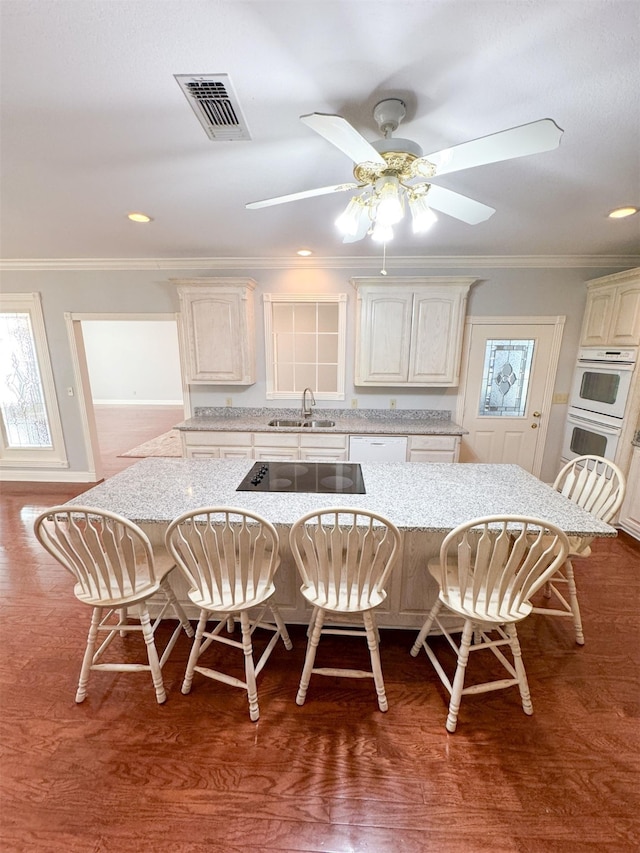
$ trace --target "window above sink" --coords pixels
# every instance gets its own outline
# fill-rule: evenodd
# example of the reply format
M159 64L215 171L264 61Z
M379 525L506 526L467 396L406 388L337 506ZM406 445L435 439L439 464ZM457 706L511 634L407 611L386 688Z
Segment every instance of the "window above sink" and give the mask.
M307 386L313 388L316 398L324 400L345 400L346 306L348 294L264 294L266 377L266 399L288 399L299 396Z

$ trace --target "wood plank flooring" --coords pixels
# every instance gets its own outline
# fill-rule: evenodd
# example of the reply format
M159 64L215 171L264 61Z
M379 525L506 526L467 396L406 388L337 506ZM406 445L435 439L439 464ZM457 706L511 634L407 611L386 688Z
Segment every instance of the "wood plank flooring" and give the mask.
M183 634L163 671L169 700L158 707L148 674L92 673L87 701L76 706L74 695L90 612L73 598L71 578L35 543L31 525L40 509L68 499L88 487L4 484L0 501L0 604L1 684L0 851L9 852L132 853L139 851L223 851L227 853L305 851L388 853L554 853L558 851L636 852L640 838L639 770L640 544L625 534L595 543L591 559L576 563L587 645L575 646L571 622L533 614L519 628L535 713L524 715L516 689L463 698L457 733L449 735L444 728L448 700L424 653L416 660L408 654L415 632L383 630L381 652L390 711L380 714L371 682L313 677L305 706L294 704L306 640L303 628L292 627L293 652L278 646L259 679L260 721L250 723L244 692L196 676L190 696L179 691L191 642ZM317 664L340 657L356 667L368 657L363 641L322 638ZM234 651L215 648L216 665L243 666ZM153 435L128 438L118 453Z
M95 405L95 413L100 455L105 479L139 461L137 458L124 458L119 455L169 430L177 424L185 420L184 409L180 406L127 406Z

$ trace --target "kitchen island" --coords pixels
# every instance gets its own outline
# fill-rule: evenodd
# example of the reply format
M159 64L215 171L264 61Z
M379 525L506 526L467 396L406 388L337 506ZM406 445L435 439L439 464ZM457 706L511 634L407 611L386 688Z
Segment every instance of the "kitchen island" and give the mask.
M436 597L437 585L426 570L426 561L437 554L444 535L460 523L473 517L502 513L531 515L546 518L572 536L615 537L616 529L594 517L516 465L457 464L361 463L366 492L362 494L328 494L281 492L251 492L235 490L253 465L250 460L231 460L146 458L68 502L72 505L87 505L121 514L142 526L155 546L162 546L165 528L180 513L203 506L233 506L258 513L274 523L280 535L282 562L276 581L279 603L286 622L305 624L310 614L299 592L300 581L288 545L288 528L303 514L322 507L352 507L375 511L389 518L400 529L403 539L401 562L392 575L385 604L377 610L379 626L419 628ZM181 576L174 572L174 586L181 600L186 600L187 587ZM192 607L189 616L197 615Z

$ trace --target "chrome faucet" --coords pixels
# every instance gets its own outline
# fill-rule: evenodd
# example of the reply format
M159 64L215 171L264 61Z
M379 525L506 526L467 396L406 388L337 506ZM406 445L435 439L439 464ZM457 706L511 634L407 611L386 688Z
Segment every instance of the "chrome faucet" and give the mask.
M302 399L302 403L301 416L304 418L309 418L312 416L313 412L311 407L316 405L316 401L313 392L310 388L305 388L303 392ZM311 403L307 405L307 394L309 394L311 398Z

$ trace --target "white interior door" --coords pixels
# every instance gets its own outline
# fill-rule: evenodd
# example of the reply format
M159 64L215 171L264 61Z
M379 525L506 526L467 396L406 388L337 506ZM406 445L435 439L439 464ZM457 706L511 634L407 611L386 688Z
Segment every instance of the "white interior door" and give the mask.
M538 476L540 472L564 321L564 317L545 318L472 318L467 321L461 380L462 396L457 418L469 433L461 438L460 462L513 463Z

